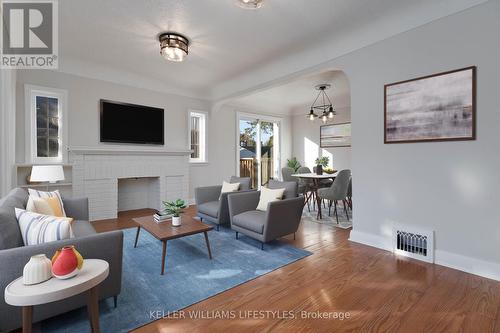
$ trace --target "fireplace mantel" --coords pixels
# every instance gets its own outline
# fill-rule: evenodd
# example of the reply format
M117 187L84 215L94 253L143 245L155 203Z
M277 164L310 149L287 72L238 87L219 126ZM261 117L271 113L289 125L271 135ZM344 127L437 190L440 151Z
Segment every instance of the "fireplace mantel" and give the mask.
M173 156L177 156L190 155L193 151L186 149L175 149L169 148L161 149L141 148L101 147L81 147L69 147L68 152L81 155L154 155Z

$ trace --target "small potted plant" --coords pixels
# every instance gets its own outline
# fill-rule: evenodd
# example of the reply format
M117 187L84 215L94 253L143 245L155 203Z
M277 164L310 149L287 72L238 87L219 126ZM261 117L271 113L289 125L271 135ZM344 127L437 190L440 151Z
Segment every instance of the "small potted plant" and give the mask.
M165 210L167 213L172 215L172 226L180 226L181 224L181 217L180 215L186 207L184 200L180 199L177 199L177 200L169 202L165 201L162 202L165 206Z
M319 157L315 160L316 168L316 174L318 175L322 175L323 173L323 168L328 166L329 161L329 157L325 156L321 156L323 157Z

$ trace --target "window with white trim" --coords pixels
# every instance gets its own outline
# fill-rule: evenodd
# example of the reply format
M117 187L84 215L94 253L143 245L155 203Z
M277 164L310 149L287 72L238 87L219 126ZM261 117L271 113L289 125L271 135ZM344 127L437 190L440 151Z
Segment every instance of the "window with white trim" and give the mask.
M67 91L57 89L27 85L25 86L26 118L26 128L27 132L26 139L26 158L27 162L36 163L63 163L65 154L64 146L66 142L65 138L66 134L66 107Z
M206 142L207 132L206 128L207 118L207 113L203 112L195 111L190 111L189 118L189 145L192 152L190 156L190 162L195 163L202 163L207 161L206 155Z

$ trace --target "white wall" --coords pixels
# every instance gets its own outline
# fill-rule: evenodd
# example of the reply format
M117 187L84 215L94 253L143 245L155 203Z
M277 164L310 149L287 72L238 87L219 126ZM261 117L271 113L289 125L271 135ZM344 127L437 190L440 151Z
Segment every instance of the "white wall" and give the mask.
M19 164L25 161L25 121L24 84L31 84L68 90L69 135L68 140L68 146L100 147L117 147L117 145L103 144L99 143L99 99L106 99L163 108L165 109L165 137L166 147L174 149L186 149L188 144L188 127L187 122L189 109L195 109L209 112L212 105L208 101L175 95L168 94L92 79L86 78L54 71L42 70L18 70L16 96L17 103L16 126L16 159ZM146 147L143 145L119 145L119 147L132 147L137 148ZM191 182L190 187L198 186L196 182ZM157 146L146 146L151 149Z
M261 111L252 110L230 105L222 105L214 110L209 116L208 141L208 163L201 165L191 165L190 170L190 177L192 184L199 186L205 186L217 184L221 184L223 180L227 180L237 172L236 159L236 144L237 132L236 121L238 112L267 115L279 118L281 118L281 162L282 166L286 166L286 159L292 155L292 130L291 117L282 115L277 115ZM191 191L192 198L194 198L194 193Z
M301 114L292 116L292 130L293 136L292 143L293 151L292 155L296 157L302 166L306 166L312 169L315 164L314 161L318 156L328 156L330 160L328 165L338 170L347 169L351 169L351 147L320 148L320 128L323 123L319 120L311 121L306 118L306 110ZM343 108L337 108L337 115L332 123L351 122L350 107Z
M10 70L2 69L0 72L0 196L4 195L11 189L14 178L15 148L15 137L16 133L15 118L15 107L16 103L15 94L16 80L17 78L15 70Z
M500 115L498 108L498 88L500 84L500 45L498 35L500 28L500 1L494 0L463 12L447 17L328 62L323 67L343 70L348 76L351 86L351 110L353 130L352 159L353 181L354 223L351 239L384 248L390 248L390 235L393 222L415 225L435 230L436 250L436 262L500 280L500 216L498 205L500 194L500 155L498 151ZM477 64L478 72L477 99L477 141L468 141L400 144L387 145L383 143L384 84L463 67Z

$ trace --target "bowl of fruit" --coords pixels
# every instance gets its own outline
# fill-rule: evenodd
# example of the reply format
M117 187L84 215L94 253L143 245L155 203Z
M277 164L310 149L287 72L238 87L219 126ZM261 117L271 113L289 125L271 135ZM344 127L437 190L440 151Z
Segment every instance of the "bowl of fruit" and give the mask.
M338 171L332 168L324 168L323 171L324 172L328 174L333 174Z

